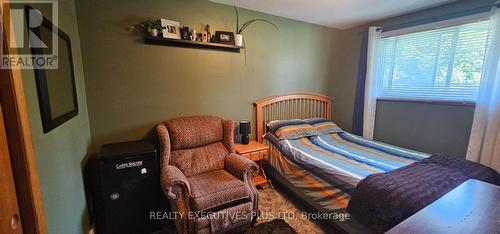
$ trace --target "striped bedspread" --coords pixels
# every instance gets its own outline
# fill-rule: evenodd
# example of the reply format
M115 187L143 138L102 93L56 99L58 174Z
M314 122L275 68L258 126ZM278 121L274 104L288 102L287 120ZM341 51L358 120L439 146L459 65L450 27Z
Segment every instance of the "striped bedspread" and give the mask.
M266 134L265 139L271 143L271 153L268 159L270 165L283 175L286 179L310 198L328 210L334 210L346 207L352 193L359 181L371 174L387 172L426 158L431 155L362 138L346 132L335 133L291 140L278 140L273 134Z

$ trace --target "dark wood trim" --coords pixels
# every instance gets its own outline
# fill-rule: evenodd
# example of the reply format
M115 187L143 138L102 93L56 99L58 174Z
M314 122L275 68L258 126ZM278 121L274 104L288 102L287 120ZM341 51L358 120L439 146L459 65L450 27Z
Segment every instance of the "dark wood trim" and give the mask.
M7 137L4 122L2 107L0 106L0 188L2 199L0 199L0 233L23 234L22 227L20 218L19 203L17 198L18 196L16 192L14 177L12 169Z
M194 48L211 49L224 51L231 52L239 53L242 47L231 45L219 43L196 42L191 41L187 40L173 39L160 37L146 36L145 41L146 44L161 45L179 47Z
M9 143L9 150L14 177L17 196L20 211L22 227L24 233L37 233L46 234L47 230L45 220L42 204L42 196L38 176L36 160L34 151L25 98L21 70L17 69L0 69L0 102L4 111L4 118L6 129L7 139ZM3 13L8 12L2 16L2 26L4 29L11 24L11 19L9 14L9 7L8 3L0 4ZM4 47L4 53L17 54L16 49ZM3 46L5 46L11 37L2 33Z
M415 99L405 98L377 98L377 101L385 101L404 102L422 103L433 104L447 105L462 106L466 106L475 107L476 103L475 102L465 101L454 101L438 100L434 100L430 99L426 100Z

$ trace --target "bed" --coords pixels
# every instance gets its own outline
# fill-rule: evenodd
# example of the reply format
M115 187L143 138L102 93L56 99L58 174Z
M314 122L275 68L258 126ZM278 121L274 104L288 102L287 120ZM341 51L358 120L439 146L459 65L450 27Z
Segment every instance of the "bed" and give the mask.
M338 232L355 233L371 233L370 229L354 218L343 219L348 214L347 208L354 192L360 182L368 176L383 175L400 170L414 164L427 161L431 155L375 141L365 139L336 128L320 135L313 135L306 137L279 140L268 125L274 122L288 120L308 121L308 125L331 121L332 101L328 96L310 93L296 93L265 98L256 102L256 124L258 141L269 145L270 153L267 160L264 164L264 170L272 182L287 190L306 205L310 214L330 214L317 219L328 224ZM362 213L370 213L365 209L366 203L359 206ZM376 219L376 216L357 216L369 219ZM386 230L387 225L379 230ZM442 191L434 195L440 196ZM356 193L357 198L361 197ZM457 180L457 184L462 183Z

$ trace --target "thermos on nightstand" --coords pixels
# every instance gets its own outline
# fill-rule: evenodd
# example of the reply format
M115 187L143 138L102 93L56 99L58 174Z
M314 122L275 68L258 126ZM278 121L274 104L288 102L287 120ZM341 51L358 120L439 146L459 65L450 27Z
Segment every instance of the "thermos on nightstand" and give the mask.
M240 123L239 127L239 131L242 136L241 137L241 143L245 145L247 145L249 142L249 135L251 132L251 126L250 121L246 120L241 120Z

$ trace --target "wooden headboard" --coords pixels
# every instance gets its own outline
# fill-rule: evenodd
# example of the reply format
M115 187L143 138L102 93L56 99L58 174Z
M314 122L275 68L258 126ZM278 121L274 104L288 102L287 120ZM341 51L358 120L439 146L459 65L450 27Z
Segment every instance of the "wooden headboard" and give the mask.
M258 142L262 142L264 131L265 131L267 122L275 120L300 119L307 118L322 117L331 120L332 100L330 97L324 95L311 93L292 93L281 95L268 97L255 102L256 108L256 117L257 139Z

